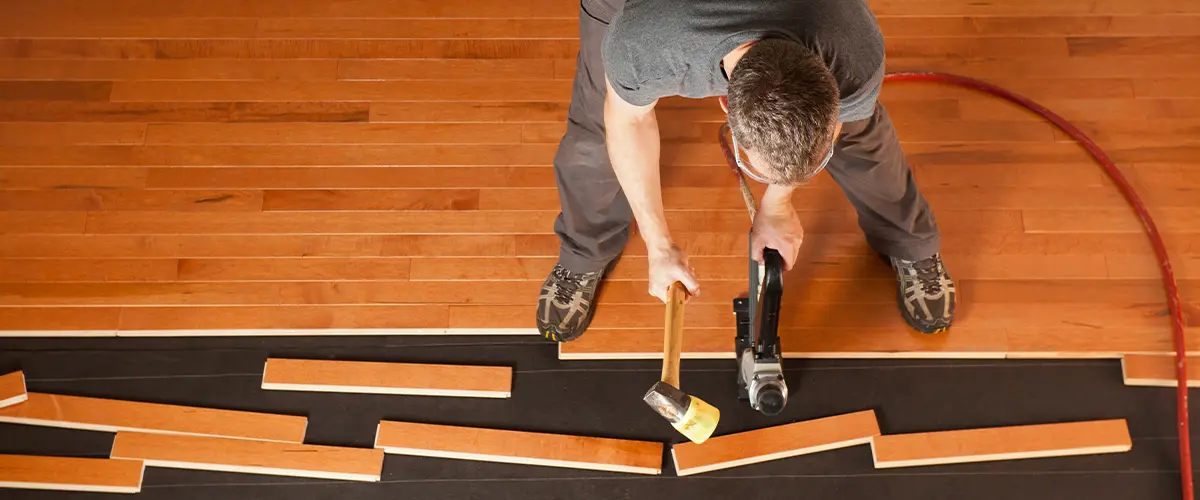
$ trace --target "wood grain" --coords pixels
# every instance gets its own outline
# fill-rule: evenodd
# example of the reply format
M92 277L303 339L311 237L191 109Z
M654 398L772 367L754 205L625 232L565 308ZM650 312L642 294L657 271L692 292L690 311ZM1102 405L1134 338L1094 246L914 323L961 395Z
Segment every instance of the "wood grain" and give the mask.
M179 261L177 281L217 282L264 281L342 281L365 280L406 280L409 276L410 260L402 258L295 258L273 258L269 259L184 259Z
M686 476L847 447L868 444L873 437L881 435L873 409L737 433L715 436L701 444L687 442L674 445L671 449L677 475Z
M266 103L242 102L152 103L132 103L45 101L32 100L18 101L0 101L0 120L22 122L60 122L68 120L78 122L128 122L132 123L153 122L368 122L371 104L362 102L286 102Z
M1174 356L1166 355L1148 355L1128 354L1121 358L1122 373L1125 386L1169 387L1174 388L1179 384L1176 374L1176 364ZM1200 387L1200 359L1190 356L1186 359L1187 367L1185 381L1186 387Z
M0 59L0 78L8 80L101 81L184 81L192 80L224 81L335 81L338 75L338 61L314 59L293 60L183 59L73 59Z
M909 434L897 434L878 436L872 439L872 450L876 468L890 468L1038 458L1126 452L1133 447L1126 423L1123 419L1016 426Z
M477 366L437 364L268 358L265 364L262 388L268 390L331 392L458 397L511 398L512 368L501 366Z
M305 417L172 405L166 404L39 393L29 393L26 403L0 409L0 422L113 432L130 430L154 433L215 436L245 439L299 443L303 441L307 422Z
M163 335L202 335L204 331L211 331L210 335L229 335L231 330L251 330L255 331L278 330L277 334L285 334L292 330L378 330L391 331L410 330L438 332L448 327L448 310L446 306L430 304L414 305L342 306L270 306L152 307L129 308L122 312L119 329L132 335L153 335L157 332L169 330L178 332ZM151 333L136 333L136 331L146 331Z
M24 374L21 370L1 375L0 376L0 408L6 407L25 402L28 399Z
M140 493L144 469L144 464L137 460L84 458L7 454L0 456L0 488L112 493Z
M653 475L661 474L662 443L605 438L403 422L382 421L379 426L374 446L390 454L396 454L581 469L587 469Z
M54 282L121 282L172 281L176 279L178 262L171 259L141 260L137 259L103 260L70 260L38 259L26 260L0 259L0 282L9 283Z
M142 460L148 467L159 467L330 479L370 482L379 481L382 471L384 454L381 450L248 440L205 436L167 435L123 431L116 434L111 453L112 458Z

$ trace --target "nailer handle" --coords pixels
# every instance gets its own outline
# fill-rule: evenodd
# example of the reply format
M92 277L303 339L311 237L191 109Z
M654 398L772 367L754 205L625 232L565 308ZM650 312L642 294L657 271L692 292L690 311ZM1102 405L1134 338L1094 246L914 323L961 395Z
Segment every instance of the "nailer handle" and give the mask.
M668 288L664 329L664 356L661 381L679 389L680 360L682 341L684 304L686 300L686 290L682 282L675 282Z

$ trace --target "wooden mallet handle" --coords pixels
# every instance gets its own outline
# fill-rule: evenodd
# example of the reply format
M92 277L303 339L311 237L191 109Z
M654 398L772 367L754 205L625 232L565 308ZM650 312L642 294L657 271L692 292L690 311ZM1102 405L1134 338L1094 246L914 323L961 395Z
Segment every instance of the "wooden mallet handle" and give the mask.
M666 307L664 331L664 354L661 380L666 383L676 388L680 387L679 379L683 324L684 308L686 297L686 290L681 282L675 282L668 289Z

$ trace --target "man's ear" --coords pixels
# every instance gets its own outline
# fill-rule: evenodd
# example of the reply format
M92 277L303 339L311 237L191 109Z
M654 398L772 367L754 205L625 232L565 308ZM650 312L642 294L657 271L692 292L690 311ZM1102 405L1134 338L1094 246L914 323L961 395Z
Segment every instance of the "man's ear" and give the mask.
M728 101L727 96L720 96L719 99L718 98L721 107L726 114L728 114Z

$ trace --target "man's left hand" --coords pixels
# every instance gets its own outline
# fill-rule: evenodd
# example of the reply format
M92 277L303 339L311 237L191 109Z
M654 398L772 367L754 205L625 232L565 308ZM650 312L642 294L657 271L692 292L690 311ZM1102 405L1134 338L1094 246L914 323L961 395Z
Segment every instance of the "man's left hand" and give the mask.
M763 248L771 248L777 250L783 258L785 265L785 270L790 270L796 261L803 238L803 228L799 218L790 201L784 197L784 201L769 202L765 199L760 209L756 212L752 227L752 256L755 261L763 263Z

